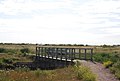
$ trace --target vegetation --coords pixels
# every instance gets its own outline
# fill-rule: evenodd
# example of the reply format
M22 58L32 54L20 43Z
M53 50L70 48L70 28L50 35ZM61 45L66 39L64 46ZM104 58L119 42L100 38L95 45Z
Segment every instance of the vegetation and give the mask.
M119 80L120 78L120 54L116 53L109 53L111 54L105 53L99 53L101 54L96 54L94 55L94 59L95 61L103 63L105 67L110 69L113 74L115 74L115 75Z
M0 48L0 53L4 53L5 51L5 49L4 48Z
M88 81L96 81L96 75L92 73L92 72L88 67L81 65L81 63L80 62L76 62L76 65L74 66L74 70L77 75L77 77L79 80Z
M19 44L12 44L6 43L8 44L0 44L0 53L14 54L23 54L24 53L35 54L35 49L36 45L34 44L23 44L25 43L21 44L23 43Z
M30 69L26 67L22 68L17 68L10 70L9 69L5 70L0 70L0 81L95 81L94 78L94 77L91 73L88 68L84 67L81 66L80 68L79 65L80 67L80 63L77 68L76 66L71 66L59 69L51 70L39 70L41 69L34 70L30 70ZM24 61L24 62L29 59L28 58L26 55L26 57L22 57L21 55L1 54L0 60L0 64L3 65L9 65L9 66L13 64L13 63L18 61L21 62L19 61ZM80 77L80 74L83 70L84 76L81 75Z
M28 68L17 68L13 70L0 70L0 81L96 81L95 75L90 73L92 72L86 67L77 65L75 66L70 66L65 68L53 70L42 70L38 69L33 71ZM75 45L67 44L68 45L63 44L59 44L55 46L83 46L81 47L89 46L94 48L94 54L95 52L94 59L94 60L98 62L103 63L103 65L107 68L109 68L112 73L119 79L120 79L120 45L116 45L110 46L111 45L94 46L79 44L80 45L74 44ZM0 43L0 69L2 65L5 65L10 66L14 63L19 61L20 62L32 61L31 58L33 57L29 56L26 56L27 53L31 54L35 54L35 49L36 45L34 44L29 44L23 43L19 44L7 43ZM55 44L44 44L50 46Z
M19 67L17 70L11 70L5 71L1 70L0 73L0 81L81 81L79 80L78 80L74 71L73 67L69 66L71 67L61 68L63 69L50 70L46 71L48 70L40 70L40 69L32 71L29 70L24 68L24 69L21 70Z

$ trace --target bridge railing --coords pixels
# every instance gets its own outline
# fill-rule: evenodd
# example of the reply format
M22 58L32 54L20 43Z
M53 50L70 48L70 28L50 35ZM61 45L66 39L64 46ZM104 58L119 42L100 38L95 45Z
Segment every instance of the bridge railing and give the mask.
M36 49L36 58L40 58L38 57L42 58L40 57L47 58L48 58L60 60L72 61L76 59L83 60L93 60L92 56L93 58L93 48L75 48L61 47L53 47L41 46L37 46Z

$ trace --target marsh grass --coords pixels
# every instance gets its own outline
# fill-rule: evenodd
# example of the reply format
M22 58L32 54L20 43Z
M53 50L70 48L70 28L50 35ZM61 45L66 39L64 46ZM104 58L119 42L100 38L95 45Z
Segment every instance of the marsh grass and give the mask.
M82 66L75 65L74 68L77 75L77 77L79 80L88 81L96 81L96 75L92 73L90 69L87 67L80 65Z
M69 67L62 68L53 70L39 70L41 69L34 70L30 71L32 70L27 70L24 68L25 69L20 68L13 70L5 71L7 70L2 70L0 73L0 81L82 81L78 79L77 76L76 72L74 70L73 66L69 66Z

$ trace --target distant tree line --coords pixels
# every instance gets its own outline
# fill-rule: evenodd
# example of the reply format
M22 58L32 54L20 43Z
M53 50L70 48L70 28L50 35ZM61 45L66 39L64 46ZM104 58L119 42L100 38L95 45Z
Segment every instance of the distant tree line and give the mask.
M35 44L29 43L0 43L0 45L33 45Z
M31 52L30 49L26 48L23 48L19 50L13 49L0 48L0 53L4 53L13 54L24 54L25 55Z
M40 44L43 46L85 46L87 45L81 44Z

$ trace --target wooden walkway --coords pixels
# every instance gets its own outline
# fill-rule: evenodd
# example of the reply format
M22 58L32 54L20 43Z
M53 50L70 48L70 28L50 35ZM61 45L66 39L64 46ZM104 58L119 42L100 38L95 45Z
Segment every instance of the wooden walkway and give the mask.
M37 44L36 49L35 60L32 62L19 62L15 64L14 63L15 67L28 67L32 69L38 69L36 68L45 69L53 69L63 67L70 65L74 65L76 63L73 63L77 60L91 60L92 62L93 58L93 48L85 48L75 47L57 46L38 46Z
M92 59L93 55L93 48L83 48L73 47L75 48L71 47L67 47L63 46L62 47L58 46L36 46L36 60L39 60L39 58L44 58L56 60L54 59L59 60L64 61L62 60L67 61L69 61L74 62L72 61L77 59L80 60L91 60L92 62L93 58Z

